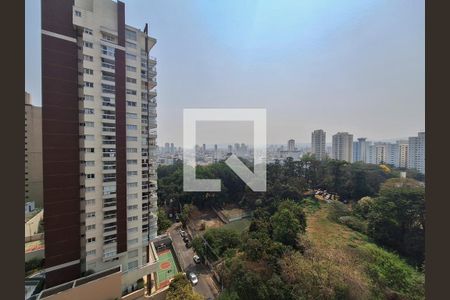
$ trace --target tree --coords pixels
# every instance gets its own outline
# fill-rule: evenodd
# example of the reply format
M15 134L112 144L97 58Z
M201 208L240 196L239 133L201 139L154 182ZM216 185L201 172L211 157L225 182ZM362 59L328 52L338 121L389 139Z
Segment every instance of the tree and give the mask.
M168 291L166 296L166 300L201 300L204 298L193 290L192 286L187 278L183 274L179 273L173 279L169 286Z
M423 187L412 185L410 181L406 181L401 179L393 179L384 184L380 191L380 196L376 198L368 216L368 234L377 242L383 245L391 248L406 256L414 263L418 265L422 264L424 260L425 218L425 191Z
M158 234L162 234L164 232L170 227L172 223L170 219L168 217L164 209L165 208L160 207L158 210L158 215L157 213L158 219Z
M297 243L297 235L305 232L306 224L306 219L301 207L293 202L288 200L281 203L278 207L278 211L272 216L270 220L272 225L273 233L273 239L286 245L294 246L295 247Z

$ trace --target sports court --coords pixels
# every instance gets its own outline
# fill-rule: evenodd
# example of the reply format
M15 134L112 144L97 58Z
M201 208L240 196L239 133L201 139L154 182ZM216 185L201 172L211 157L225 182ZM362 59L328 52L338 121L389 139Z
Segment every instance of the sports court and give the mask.
M157 252L159 259L158 265L158 269L156 273L156 289L158 290L163 288L169 285L171 280L179 271L176 264L172 253L170 249L165 249Z

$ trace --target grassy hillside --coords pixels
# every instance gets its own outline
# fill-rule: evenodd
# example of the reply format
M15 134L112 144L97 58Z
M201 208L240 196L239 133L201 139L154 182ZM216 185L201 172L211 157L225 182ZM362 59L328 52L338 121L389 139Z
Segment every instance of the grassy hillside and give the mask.
M351 229L345 225L336 223L329 218L331 205L321 201L319 209L307 210L307 226L306 235L311 248L326 265L337 270L343 280L350 288L352 296L359 299L376 298L381 299L399 297L403 299L424 299L424 277L422 273L418 272L396 255L381 248L368 240L367 236Z

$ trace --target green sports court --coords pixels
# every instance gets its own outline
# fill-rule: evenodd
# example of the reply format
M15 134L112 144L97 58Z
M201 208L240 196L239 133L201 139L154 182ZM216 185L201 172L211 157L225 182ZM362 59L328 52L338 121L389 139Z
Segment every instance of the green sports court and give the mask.
M159 258L158 267L156 274L156 289L158 290L163 288L169 285L171 280L179 271L176 263L172 253L170 249L167 249L157 252Z

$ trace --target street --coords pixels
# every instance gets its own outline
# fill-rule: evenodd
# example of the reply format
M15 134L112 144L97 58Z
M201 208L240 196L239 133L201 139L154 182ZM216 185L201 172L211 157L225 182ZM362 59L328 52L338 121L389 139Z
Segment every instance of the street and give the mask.
M193 248L186 248L185 244L177 229L174 227L168 231L173 241L173 246L177 254L181 267L186 274L189 274L189 272L193 272L198 276L199 282L194 286L194 290L203 296L207 299L214 299L218 292L215 287L213 280L209 271L207 267L202 264L196 264L193 260L194 252Z

